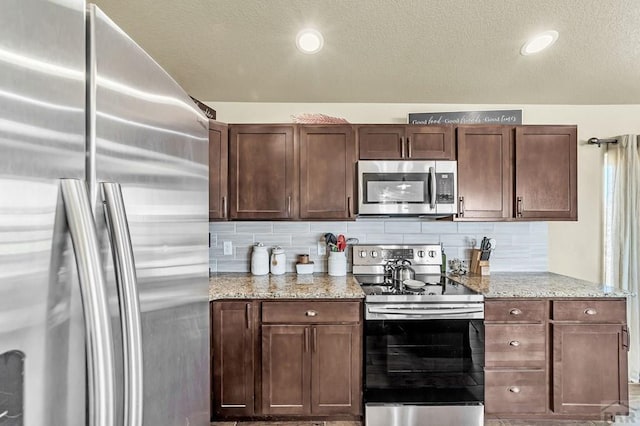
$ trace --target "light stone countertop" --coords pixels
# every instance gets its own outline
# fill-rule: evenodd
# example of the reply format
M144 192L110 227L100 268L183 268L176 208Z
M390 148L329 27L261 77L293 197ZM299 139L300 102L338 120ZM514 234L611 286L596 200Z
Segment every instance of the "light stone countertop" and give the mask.
M274 298L289 299L360 299L365 297L361 288L351 274L341 277L330 276L325 273L299 275L295 273L287 273L283 275L271 275L255 276L248 273L218 273L210 276L209 295L209 300L234 299L270 299Z
M583 280L549 272L495 272L488 276L471 275L455 276L450 274L449 278L470 288L484 294L485 298L519 298L593 298L616 297L628 297L629 293L613 287L608 287Z

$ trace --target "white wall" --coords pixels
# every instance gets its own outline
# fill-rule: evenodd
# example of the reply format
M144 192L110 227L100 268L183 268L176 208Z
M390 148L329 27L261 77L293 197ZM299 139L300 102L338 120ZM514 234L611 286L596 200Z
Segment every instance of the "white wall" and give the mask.
M567 105L458 105L436 104L378 104L340 103L336 104L310 103L237 103L212 101L206 103L217 111L217 116L220 121L231 123L290 123L292 114L305 112L326 114L345 118L352 123L406 123L408 112L464 111L502 109L523 109L523 124L577 124L578 131L578 222L548 222L548 262L550 271L598 282L602 280L602 173L604 149L585 145L589 137L610 137L629 133L640 134L640 105L585 106Z

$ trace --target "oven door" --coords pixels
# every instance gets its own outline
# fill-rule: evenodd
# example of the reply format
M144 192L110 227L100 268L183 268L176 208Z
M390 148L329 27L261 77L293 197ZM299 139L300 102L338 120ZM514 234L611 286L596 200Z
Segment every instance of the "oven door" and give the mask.
M482 319L435 319L429 320L400 319L396 320L365 320L365 387L364 398L366 404L439 405L483 405L484 395L484 327Z

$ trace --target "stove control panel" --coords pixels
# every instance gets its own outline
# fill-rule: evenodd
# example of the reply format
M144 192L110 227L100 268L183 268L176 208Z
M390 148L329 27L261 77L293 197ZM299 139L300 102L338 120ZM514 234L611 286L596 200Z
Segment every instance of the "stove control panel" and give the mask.
M430 269L439 268L442 262L442 250L439 244L423 244L418 245L354 245L352 253L353 259L354 273L383 273L384 265L389 261L393 261L402 259L406 259L410 261L414 269L428 268L430 273Z

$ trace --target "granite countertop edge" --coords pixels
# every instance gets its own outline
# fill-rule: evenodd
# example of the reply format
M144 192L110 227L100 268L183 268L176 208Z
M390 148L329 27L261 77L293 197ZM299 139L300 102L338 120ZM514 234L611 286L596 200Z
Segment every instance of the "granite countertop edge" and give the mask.
M276 276L272 275L254 276L249 273L231 273L226 272L211 274L209 282L209 300L240 299L330 299L334 300L345 299L363 299L365 295L352 274L341 277L332 277L325 273L317 273L310 275L299 275L292 273ZM488 276L472 275L455 276L449 273L449 278L483 294L486 299L515 298L623 298L635 295L623 290L551 272L495 272Z
M464 275L460 276L449 274L449 278L483 294L486 299L499 298L626 298L633 294L623 290L551 272L497 272L487 276L473 275Z
M335 300L346 299L364 299L364 293L352 274L340 277L334 277L324 273L320 273L299 275L295 273L287 273L283 275L270 275L255 276L248 273L225 273L210 274L209 283L209 300L240 299L331 299Z

